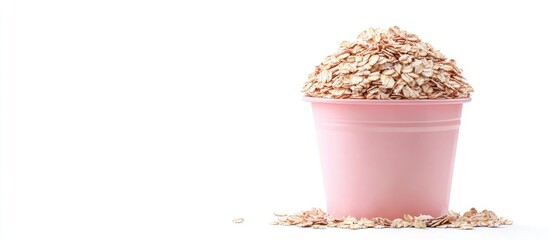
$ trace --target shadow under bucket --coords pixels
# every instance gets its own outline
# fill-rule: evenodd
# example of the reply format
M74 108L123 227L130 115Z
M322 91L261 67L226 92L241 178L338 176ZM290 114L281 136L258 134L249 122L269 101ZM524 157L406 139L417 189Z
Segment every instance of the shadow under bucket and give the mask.
M311 102L315 122L327 204L327 210L330 215L338 217L344 216L367 217L401 218L405 214L417 215L425 214L437 217L448 212L454 162L461 116L462 104L470 101L470 98L437 100L398 100L326 99L305 97L304 101Z

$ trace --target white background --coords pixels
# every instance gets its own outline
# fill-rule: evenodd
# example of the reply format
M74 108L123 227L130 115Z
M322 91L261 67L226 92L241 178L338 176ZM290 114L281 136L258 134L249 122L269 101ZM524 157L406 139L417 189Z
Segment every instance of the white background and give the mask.
M335 1L331 3L286 1L139 1L105 0L83 1L42 1L12 0L1 4L1 163L0 167L1 205L0 239L188 239L191 234L200 233L196 238L218 235L231 239L298 238L346 238L365 239L373 235L386 239L406 238L449 239L491 237L501 239L540 238L547 233L547 184L548 88L547 8L536 1L459 2L393 1ZM342 40L352 40L367 27L388 27L394 25L417 34L457 62L476 91L464 109L455 169L451 208L463 212L470 207L487 208L516 222L511 227L470 231L432 230L373 230L349 231L334 229L324 231L270 226L272 212L292 212L325 206L313 122L309 104L301 101L300 89L307 76L322 59L336 50ZM238 225L230 222L235 217L245 217L245 223Z

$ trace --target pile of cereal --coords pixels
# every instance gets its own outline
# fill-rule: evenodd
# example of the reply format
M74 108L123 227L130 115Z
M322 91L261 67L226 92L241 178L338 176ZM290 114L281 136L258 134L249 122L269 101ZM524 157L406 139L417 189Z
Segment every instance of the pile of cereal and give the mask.
M428 43L421 41L418 36L404 31L397 27L392 27L388 29L369 29L361 33L355 42L343 42L337 52L327 57L309 76L308 81L304 84L303 91L307 97L346 99L442 99L467 98L473 90L461 74L462 70L457 67L455 61L446 57Z
M467 230L473 229L475 227L498 227L502 225L511 225L513 221L499 217L493 212L488 210L478 211L473 208L463 214L452 212L446 215L440 216L435 218L431 216L427 215L412 216L407 214L400 218L392 220L385 218L377 217L369 219L365 218L357 219L350 216L337 218L329 215L325 212L317 208L291 215L283 214L275 214L279 219L272 223L273 225L292 226L316 228L326 228L330 227L335 228L353 229L380 228L456 228Z

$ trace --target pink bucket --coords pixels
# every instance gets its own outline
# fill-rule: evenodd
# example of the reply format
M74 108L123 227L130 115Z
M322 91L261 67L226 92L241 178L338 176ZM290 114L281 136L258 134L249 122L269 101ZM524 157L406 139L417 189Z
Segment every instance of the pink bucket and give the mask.
M447 213L448 209L461 113L463 103L469 102L471 98L440 100L378 100L326 99L305 97L305 101L311 102L316 126L324 182L328 213L334 216L401 218L405 214L417 215L425 214L437 217Z

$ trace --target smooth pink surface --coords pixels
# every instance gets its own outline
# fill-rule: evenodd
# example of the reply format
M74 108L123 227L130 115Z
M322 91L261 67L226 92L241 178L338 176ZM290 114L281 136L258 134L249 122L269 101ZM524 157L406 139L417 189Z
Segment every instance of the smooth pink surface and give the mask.
M401 218L405 214L424 214L439 216L447 213L448 209L454 162L462 105L471 99L431 100L391 100L387 101L371 100L340 100L313 98L304 98L305 101L311 102L316 125L326 196L328 213L335 216L340 216Z

